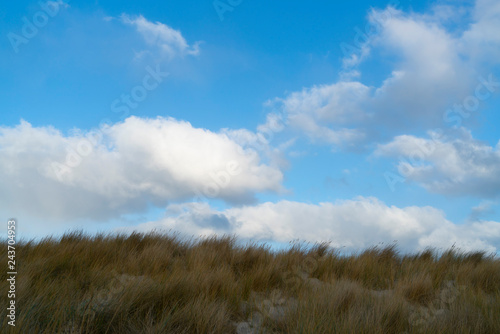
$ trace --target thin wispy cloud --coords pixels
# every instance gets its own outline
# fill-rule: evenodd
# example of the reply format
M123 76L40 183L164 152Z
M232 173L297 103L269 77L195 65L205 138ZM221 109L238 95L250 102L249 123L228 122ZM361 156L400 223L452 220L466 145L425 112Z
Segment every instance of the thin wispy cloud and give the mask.
M179 30L176 30L161 22L152 22L148 20L141 15L137 16L130 16L126 14L122 14L120 17L120 21L125 24L134 27L138 33L142 36L149 48L141 51L138 56L141 57L142 54L147 53L157 53L166 58L171 59L177 56L194 55L194 56L199 55L200 51L199 46L200 42L196 42L190 46Z

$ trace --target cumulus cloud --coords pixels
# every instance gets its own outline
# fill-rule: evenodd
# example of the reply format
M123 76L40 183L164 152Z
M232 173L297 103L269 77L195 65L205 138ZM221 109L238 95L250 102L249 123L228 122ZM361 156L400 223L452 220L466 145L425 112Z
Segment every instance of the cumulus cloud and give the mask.
M482 197L498 197L500 193L500 142L494 147L473 138L469 131L462 128L458 137L450 137L430 132L430 138L421 138L409 135L397 136L393 141L378 146L375 152L377 156L406 157L400 160L397 167L400 173L408 179L420 184L430 191L450 195L474 195Z
M314 140L326 141L337 146L341 146L345 143L353 143L358 142L364 138L363 134L358 130L349 127L370 117L364 111L364 103L367 99L369 94L370 88L358 82L341 82L331 85L316 86L297 92L291 93L286 99L277 99L273 102L281 104L283 109L287 114L287 123L293 127L302 131Z
M462 225L456 225L446 219L443 212L432 207L421 207L413 206L401 208L387 205L375 198L358 197L352 200L314 204L284 201L228 209L223 211L214 210L207 203L189 203L169 206L165 217L161 220L147 223L134 227L135 230L146 231L156 229L172 229L188 235L236 234L240 238L261 241L270 241L287 242L296 238L312 242L331 241L332 247L344 247L350 251L376 245L381 242L391 243L395 240L404 251L419 251L427 247L450 248L453 244L465 251L481 249L494 252L500 248L500 223L492 221L474 222Z
M450 20L463 20L459 23L469 23L465 17L449 17L450 8L436 10L430 14L405 13L392 7L382 10L373 10L368 17L369 23L378 30L376 34L359 31L355 41L363 40L358 47L361 53L345 57L340 81L327 85L309 87L274 100L275 104L286 112L291 127L303 132L310 138L339 147L358 147L363 144L380 141L404 132L425 129L442 125L444 113L451 105L462 101L474 92L475 87L481 82L477 70L485 77L489 76L493 64L498 64L500 50L500 38L494 33L500 29L500 12L498 2L491 0L477 0L472 21L464 31L458 33L448 24ZM389 72L379 85L368 85L355 78L363 74L356 67L372 54L386 58L384 66L390 65Z
M1 206L15 212L26 212L36 217L57 220L68 220L80 218L102 219L145 210L148 205L165 206L169 201L190 199L196 196L220 199L230 203L253 203L255 193L268 191L277 192L282 190L281 183L283 176L280 170L260 162L259 155L243 148L224 134L193 127L190 123L169 118L146 119L131 117L124 121L85 133L78 131L66 136L56 129L49 127L34 127L23 121L16 127L0 127L0 200Z
M144 39L147 45L153 48L156 48L160 54L170 59L176 56L193 55L199 55L199 42L197 42L193 45L189 45L185 38L182 35L180 31L176 30L161 22L153 22L149 21L141 15L135 17L131 17L126 14L122 14L120 18L123 23L135 27L137 31ZM139 56L151 51L143 50L138 54Z
M471 25L470 29L464 33L463 38L462 50L478 61L487 61L490 63L498 63L498 59L500 58L500 50L498 46L500 45L500 35L497 33L500 29L500 2L493 0L477 0L475 8L473 13L474 21Z

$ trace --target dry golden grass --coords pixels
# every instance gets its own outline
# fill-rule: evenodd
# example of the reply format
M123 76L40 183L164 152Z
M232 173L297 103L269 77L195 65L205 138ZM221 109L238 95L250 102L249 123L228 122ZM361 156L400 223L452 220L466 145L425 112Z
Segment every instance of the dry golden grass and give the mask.
M161 234L102 235L90 236L80 232L72 232L59 239L47 238L40 241L19 243L16 248L18 268L16 287L17 315L15 329L7 325L6 311L8 286L6 273L1 273L1 302L0 329L6 333L283 333L500 333L500 259L482 252L462 253L452 249L439 256L433 249L411 255L400 254L395 245L370 248L357 255L343 256L323 243L310 248L296 243L285 251L273 252L268 247L256 245L238 246L234 237L210 238L198 241L183 241L176 236ZM5 241L0 250L1 261L7 262L7 249Z

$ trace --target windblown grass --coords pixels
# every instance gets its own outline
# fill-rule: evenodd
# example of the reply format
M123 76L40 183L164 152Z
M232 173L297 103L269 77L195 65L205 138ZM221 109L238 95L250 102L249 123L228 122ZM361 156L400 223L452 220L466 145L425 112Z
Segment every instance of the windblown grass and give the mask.
M418 254L400 254L395 245L370 248L357 255L343 256L323 243L310 248L295 244L285 251L273 252L268 247L255 245L238 246L234 237L210 238L198 241L183 241L175 236L157 233L122 235L87 235L81 232L71 232L58 239L52 238L21 243L16 246L18 270L16 286L16 328L8 327L6 313L8 284L6 271L0 274L1 304L0 326L2 333L264 333L500 333L500 259L482 252L463 253L453 249L440 254L430 249ZM7 263L7 247L4 241L0 250L1 263Z

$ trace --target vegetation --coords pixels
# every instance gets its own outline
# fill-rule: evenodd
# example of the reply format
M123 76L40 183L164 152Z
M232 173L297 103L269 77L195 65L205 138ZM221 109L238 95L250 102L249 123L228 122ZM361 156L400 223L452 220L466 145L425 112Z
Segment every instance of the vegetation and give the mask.
M21 242L16 247L18 271L16 286L16 327L7 326L6 312L8 284L6 272L1 273L1 306L0 329L6 333L276 333L500 333L500 259L482 252L465 253L452 249L441 254L430 249L418 254L400 254L395 245L371 248L355 255L343 255L323 243L310 246L293 242L287 250L273 251L267 246L252 244L240 246L232 236L184 241L177 236L157 233L122 235L87 235L81 232L71 232L58 239L50 237L39 241ZM7 263L7 244L3 241L0 253L1 263Z

